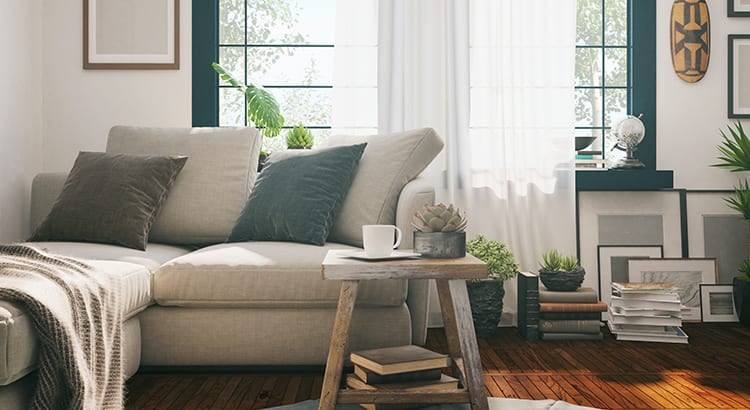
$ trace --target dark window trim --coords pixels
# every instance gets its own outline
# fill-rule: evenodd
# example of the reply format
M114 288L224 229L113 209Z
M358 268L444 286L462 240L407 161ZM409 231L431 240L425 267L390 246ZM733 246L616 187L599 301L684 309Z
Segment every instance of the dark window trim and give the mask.
M217 84L218 78L210 63L218 61L218 0L192 0L192 125L196 127L207 126L218 126L219 120L219 94Z

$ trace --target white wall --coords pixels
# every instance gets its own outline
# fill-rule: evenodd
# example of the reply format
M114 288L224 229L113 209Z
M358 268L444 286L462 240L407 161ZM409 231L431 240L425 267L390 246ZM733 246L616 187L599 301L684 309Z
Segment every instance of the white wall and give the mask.
M82 0L57 0L44 2L44 26L43 35L44 49L43 72L44 89L43 108L43 167L45 171L68 171L79 150L91 150L100 151L104 149L109 128L114 125L164 126L191 126L191 0L182 0L180 4L181 18L180 52L181 60L179 70L82 70Z
M669 24L672 1L657 0L657 168L674 170L676 188L701 189L731 188L738 177L725 170L709 167L716 162L717 152L716 147L721 141L719 131L737 120L727 118L727 69L727 34L750 34L750 18L727 17L727 0L707 0L711 19L711 51L708 72L700 82L691 84L680 80L673 71L670 50L670 28ZM750 129L750 121L743 121L743 125Z
M0 174L2 178L0 185L0 243L23 240L28 234L28 203L30 179L41 167L41 156L40 151L42 136L41 114L42 108L42 41L41 0L0 0L0 53L3 57L0 67Z

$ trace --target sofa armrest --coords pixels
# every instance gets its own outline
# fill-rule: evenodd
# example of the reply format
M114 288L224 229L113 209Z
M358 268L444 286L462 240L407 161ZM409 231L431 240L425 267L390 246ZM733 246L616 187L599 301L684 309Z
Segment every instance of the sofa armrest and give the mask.
M50 212L54 203L61 192L64 184L67 177L67 173L41 173L36 175L32 182L31 193L30 216L30 222L31 232L34 232L36 228Z
M407 184L402 190L399 197L396 213L396 224L402 231L403 236L400 249L409 249L413 247L413 228L410 223L415 212L425 204L433 204L435 197L434 187L424 178L416 178ZM411 315L412 333L412 344L424 345L427 333L427 324L429 309L429 280L420 279L418 280L410 280L408 284L407 304Z

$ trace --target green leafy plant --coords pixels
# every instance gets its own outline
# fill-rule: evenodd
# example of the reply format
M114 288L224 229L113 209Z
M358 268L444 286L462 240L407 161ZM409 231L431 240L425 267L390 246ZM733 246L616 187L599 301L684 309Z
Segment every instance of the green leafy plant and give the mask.
M750 139L743 128L742 124L738 121L733 125L728 125L728 133L721 129L722 143L717 147L721 155L717 158L720 162L711 166L728 169L732 172L750 171ZM750 185L746 179L742 179L734 189L734 195L725 199L728 207L740 213L746 221L750 221ZM750 240L748 246L748 258L744 260L739 267L740 279L746 280L750 281Z
M225 81L245 95L247 115L248 119L257 127L261 129L261 133L266 137L275 137L279 134L284 124L284 119L280 112L279 106L273 95L261 87L250 84L245 85L235 79L220 65L215 62L211 65L223 81Z
M427 204L417 211L412 219L411 225L417 230L423 232L459 232L464 230L467 223L465 217L458 208L455 208L452 204L448 206L441 203L437 205L431 205Z
M467 252L481 260L487 264L488 277L496 279L504 280L512 278L518 273L519 266L514 256L504 243L488 239L481 234L467 242L466 247Z
M286 139L287 147L290 149L310 149L313 144L313 136L310 131L301 124L292 128L287 132Z
M572 272L580 269L581 267L577 258L572 256L564 256L557 249L552 249L542 254L542 261L540 264L540 270L547 272Z

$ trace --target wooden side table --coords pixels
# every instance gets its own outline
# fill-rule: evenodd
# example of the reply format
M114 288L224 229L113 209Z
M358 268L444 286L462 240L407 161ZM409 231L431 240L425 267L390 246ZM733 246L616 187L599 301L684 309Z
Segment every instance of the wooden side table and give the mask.
M473 409L489 409L484 387L481 363L464 279L487 277L486 264L469 254L462 258L450 259L412 259L371 262L345 258L345 250L330 250L322 264L323 279L342 280L338 305L322 388L319 409L333 410L337 403L470 403ZM453 361L454 371L464 388L438 392L431 392L383 390L372 391L340 390L340 386L351 320L360 280L378 280L379 279L435 279L436 283L450 356Z

